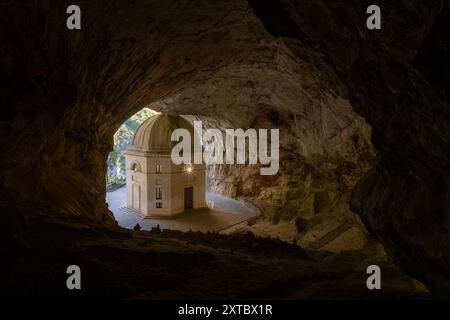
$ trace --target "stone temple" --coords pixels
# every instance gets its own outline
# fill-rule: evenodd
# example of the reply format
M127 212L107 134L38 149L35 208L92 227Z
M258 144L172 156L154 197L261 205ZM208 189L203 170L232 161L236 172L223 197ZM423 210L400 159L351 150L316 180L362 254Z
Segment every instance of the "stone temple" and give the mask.
M143 216L171 216L179 214L187 210L206 207L205 194L205 165L187 164L175 165L171 159L171 150L178 141L171 141L171 135L174 130L180 128L188 130L193 138L192 142L199 138L194 132L193 126L185 119L179 116L160 113L151 117L142 123L135 132L132 142L125 152L126 164L126 181L127 195L126 206Z

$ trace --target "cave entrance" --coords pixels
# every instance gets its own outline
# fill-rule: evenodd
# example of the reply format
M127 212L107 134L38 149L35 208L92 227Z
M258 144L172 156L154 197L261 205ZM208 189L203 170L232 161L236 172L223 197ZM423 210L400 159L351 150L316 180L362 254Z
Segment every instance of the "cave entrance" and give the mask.
M172 133L177 129L184 129L191 132L191 142L202 144L200 136L194 130L193 124L197 117L192 115L178 115L173 112L158 112L148 108L144 108L125 121L114 134L114 147L107 160L107 183L106 201L110 210L121 227L135 228L138 223L143 230L149 230L155 227L185 231L219 231L257 216L257 210L243 203L226 196L226 185L221 189L222 184L217 176L220 172L210 165L195 163L193 158L191 164L178 164L173 161L171 153L174 146L184 140L172 141ZM207 120L206 124L212 125L211 120ZM209 188L213 184L216 189Z

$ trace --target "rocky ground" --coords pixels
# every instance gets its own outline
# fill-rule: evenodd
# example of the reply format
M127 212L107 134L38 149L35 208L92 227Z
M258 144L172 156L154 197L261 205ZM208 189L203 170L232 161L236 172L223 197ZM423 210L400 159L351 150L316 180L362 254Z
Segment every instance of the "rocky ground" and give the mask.
M289 243L298 243L301 247L313 250L329 251L337 253L345 251L363 249L367 245L371 238L365 230L363 225L359 222L351 222L345 221L340 217L325 217L323 222L319 219L303 220L296 219L276 222L260 217L244 222L226 229L221 233L232 234L240 234L250 232L261 237L267 237L278 238Z
M251 233L231 236L213 233L166 231L133 231L105 225L80 217L48 219L48 215L40 215L33 218L22 216L19 210L11 208L4 212L6 219L3 228L15 228L19 236L14 239L2 239L2 258L2 297L51 298L83 298L166 299L218 299L249 298L304 299L428 299L429 295L422 285L401 273L390 263L379 245L369 244L364 249L337 254L306 251L295 245L274 239L254 237ZM374 262L382 268L382 291L369 291L366 287L366 267ZM66 267L72 264L78 264L82 271L82 290L75 292L66 289ZM33 229L27 228L32 223Z

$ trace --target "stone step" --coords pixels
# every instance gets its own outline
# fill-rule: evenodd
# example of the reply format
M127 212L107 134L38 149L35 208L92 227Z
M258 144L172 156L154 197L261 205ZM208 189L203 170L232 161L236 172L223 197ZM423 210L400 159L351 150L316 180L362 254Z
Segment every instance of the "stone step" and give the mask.
M124 215L129 217L125 219L120 222L120 226L121 225L126 228L132 228L138 223L143 220L144 217L137 211L131 208L125 207L127 206L123 206L119 208L120 213Z
M343 233L350 229L353 226L349 223L344 222L340 225L321 237L309 245L308 244L308 248L312 249L317 250L321 248L335 239Z
M124 206L121 206L119 209L121 212L134 215L139 217L143 217L142 216L139 212L134 209Z

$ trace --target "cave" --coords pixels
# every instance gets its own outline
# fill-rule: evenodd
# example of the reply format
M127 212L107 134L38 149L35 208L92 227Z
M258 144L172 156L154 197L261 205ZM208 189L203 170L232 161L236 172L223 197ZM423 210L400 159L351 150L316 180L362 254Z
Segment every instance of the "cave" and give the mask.
M4 297L22 298L219 299L385 299L394 298L429 299L450 298L449 185L449 74L450 70L449 31L450 6L447 0L378 2L383 15L382 30L371 30L366 27L368 1L252 0L211 1L207 0L146 2L76 1L82 13L81 29L66 29L68 3L44 0L34 3L27 1L3 2L0 6L1 65L1 163L0 167L1 245ZM207 190L250 205L258 211L258 217L222 232L211 230L200 232L163 229L137 230L120 226L105 201L108 156L114 145L114 135L126 119L145 107L162 113L184 115L190 122L201 121L205 128L279 129L279 171L273 175L260 175L260 165L211 164L206 167ZM383 270L383 290L366 289L366 267L376 264ZM66 289L67 267L76 264L83 271L83 290ZM182 261L184 269L175 268Z

